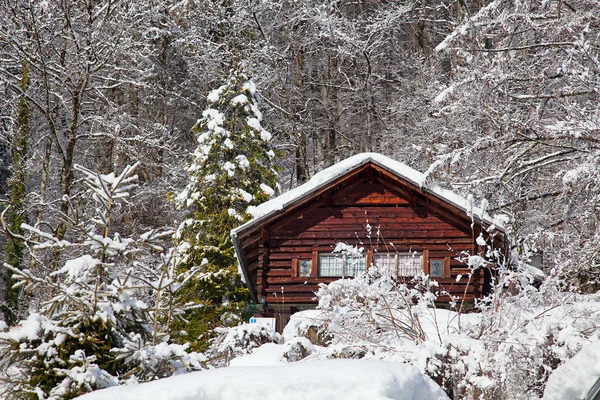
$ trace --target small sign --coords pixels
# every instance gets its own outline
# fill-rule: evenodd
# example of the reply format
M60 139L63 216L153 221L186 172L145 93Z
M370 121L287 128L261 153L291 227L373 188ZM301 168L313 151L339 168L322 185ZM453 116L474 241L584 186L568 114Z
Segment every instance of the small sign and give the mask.
M251 317L249 321L250 324L259 324L274 332L275 331L275 327L276 319L274 318L255 317Z

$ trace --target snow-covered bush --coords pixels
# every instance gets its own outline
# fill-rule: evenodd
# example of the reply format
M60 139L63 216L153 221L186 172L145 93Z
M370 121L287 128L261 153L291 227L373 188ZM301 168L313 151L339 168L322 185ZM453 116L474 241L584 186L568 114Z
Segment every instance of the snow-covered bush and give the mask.
M598 296L584 296L560 291L551 278L538 289L532 286L522 286L517 294L499 294L488 302L481 312L478 323L462 326L461 338L444 341L445 351L436 355L440 368L430 370L430 375L455 398L493 398L514 399L541 396L547 381L552 371L575 355L584 345L600 340L597 327L600 322L600 304ZM521 285L524 280L512 275L512 285Z
M588 393L594 384L600 377L600 341L584 346L581 351L572 358L555 370L550 376L544 391L543 400L556 400L583 399Z
M292 318L286 330L286 337L303 335L309 327L318 332L323 331L332 336L331 344L317 357L342 358L380 358L413 364L440 384L451 398L460 399L491 398L516 399L526 397L539 398L552 371L575 355L586 344L600 340L600 297L596 295L583 295L565 291L564 280L558 273L548 275L542 284L529 266L519 260L513 260L509 267L498 254L491 254L501 264L494 282L496 290L492 295L476 304L479 313L467 313L436 309L434 305L437 285L426 276L417 276L409 286L371 267L367 274L351 279L342 279L321 287L317 294L319 301L318 310ZM461 259L474 269L486 263L486 259L479 255L460 254ZM481 241L482 253L486 257L495 250Z
M376 267L372 267L367 273L351 279L343 279L333 282L328 285L322 285L316 294L319 300L318 309L322 311L328 323L327 331L334 338L334 342L350 338L360 338L381 343L401 337L421 342L427 338L421 327L420 316L427 308L433 306L437 296L434 291L437 286L437 282L431 280L428 276L423 274L415 276L408 285L387 274L380 273Z
M296 337L303 337L308 339L312 344L322 346L328 346L331 342L333 338L327 329L328 325L327 314L319 310L304 310L291 315L289 322L285 327L283 334L286 340Z
M129 196L128 192L136 182L135 167L127 166L120 175L102 175L81 167L76 167L84 176L83 182L88 189L80 193L80 204L92 205L91 209L72 210L77 219L69 219L73 238L59 240L50 233L25 225L23 227L46 241L37 243L30 241L30 245L38 250L50 249L56 258L68 258L61 268L45 276L39 276L30 270L20 270L6 264L18 286L28 291L35 290L49 295L41 308L9 331L0 333L0 357L2 370L7 382L2 388L4 398L68 399L87 392L124 382L146 381L171 375L178 372L199 369L202 358L199 354L188 354L183 346L174 346L167 343L168 335L163 328L163 320L168 320L168 307L163 308L162 294L174 291L172 274L164 272L171 268L163 240L171 237L172 231L150 231L129 239L111 231L113 210ZM156 301L153 307L148 306L144 299Z
M217 335L211 342L211 346L207 352L210 356L210 361L212 365L219 366L227 365L228 360L242 355L251 353L255 349L266 343L282 343L281 335L268 327L257 323L252 324L243 324L229 328L216 328Z
M301 360L314 353L315 353L315 349L311 342L307 338L297 337L287 341L284 345L283 357L290 362L296 362Z

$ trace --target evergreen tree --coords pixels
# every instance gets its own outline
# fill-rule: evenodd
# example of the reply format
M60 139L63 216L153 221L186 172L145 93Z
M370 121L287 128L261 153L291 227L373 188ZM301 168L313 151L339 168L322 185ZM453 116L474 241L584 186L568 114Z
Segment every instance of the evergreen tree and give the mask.
M16 326L5 332L0 332L0 367L5 384L0 386L0 397L10 399L69 399L90 391L126 382L147 381L172 375L177 372L201 369L200 356L186 352L186 347L167 343L168 337L156 322L161 317L160 295L172 286L172 280L160 270L169 269L169 257L156 257L164 252L163 241L172 235L172 231L148 231L135 238L124 237L110 230L114 212L128 196L128 191L136 181L135 167L127 166L120 175L101 175L76 165L77 170L83 173L88 190L80 195L81 201L92 205L91 219L85 216L85 210L72 210L74 216L81 215L79 220L69 220L69 228L74 234L72 241L60 239L54 235L23 224L24 229L44 239L43 243L30 243L36 248L54 250L69 257L62 268L46 276L39 276L27 269L21 269L5 264L17 282L16 286L51 295L38 312L33 312ZM157 307L148 307L145 301L154 299ZM74 197L68 201L73 206Z
M188 310L174 321L173 333L180 329L179 341L190 341L194 350L205 349L214 328L238 323L243 306L248 298L248 293L239 276L230 231L250 218L249 207L255 206L267 200L274 194L277 183L277 174L271 164L275 155L271 143L271 134L261 127L262 114L259 109L259 96L253 82L246 77L239 66L232 70L226 83L208 95L208 107L192 131L197 134L198 146L188 169L189 181L187 187L175 199L179 208L186 208L191 211L188 219L182 223L176 235L180 257L178 272L188 279L178 298L181 303L188 306Z

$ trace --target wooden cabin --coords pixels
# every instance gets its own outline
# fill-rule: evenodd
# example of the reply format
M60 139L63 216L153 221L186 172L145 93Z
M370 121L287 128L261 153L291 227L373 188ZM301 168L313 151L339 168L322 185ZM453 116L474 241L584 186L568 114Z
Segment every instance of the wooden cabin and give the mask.
M490 266L474 271L470 279L468 266L456 259L462 251L472 255L481 253L477 240L481 232L486 237L493 235L492 241L497 248L504 245L504 231L484 212L472 207L469 201L432 183L427 183L424 175L401 163L376 153L363 153L349 158L317 174L308 182L251 210L254 219L231 232L240 266L254 302L263 316L289 315L296 310L311 308L316 305L315 292L320 284L361 273L374 263L380 268L384 266L399 276L409 278L421 269L439 282L440 288L466 302L472 302L490 290ZM361 256L345 255L333 251L338 243L364 248ZM449 296L439 296L437 301L450 302Z

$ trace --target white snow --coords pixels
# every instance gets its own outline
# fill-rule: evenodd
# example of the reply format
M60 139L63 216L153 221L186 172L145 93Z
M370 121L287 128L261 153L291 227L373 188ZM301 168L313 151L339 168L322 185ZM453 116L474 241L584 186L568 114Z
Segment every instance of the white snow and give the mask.
M253 195L247 192L240 188L238 188L238 192L246 202L250 202L254 199Z
M289 339L298 336L312 326L321 326L326 320L326 315L320 310L305 310L291 315L290 319L286 326L285 326L283 334L285 339Z
M348 360L320 360L294 363L279 366L251 367L232 367L198 372L177 376L139 385L114 387L98 391L79 397L82 400L145 400L150 399L173 400L236 400L241 399L282 400L310 399L315 400L382 400L386 399L409 400L426 400L448 399L442 389L429 378L420 373L417 368L409 365L382 361Z
M353 256L355 257L359 257L364 256L364 248L362 247L353 246L349 245L346 243L342 242L338 242L335 247L333 251L335 253L340 253Z
M346 159L316 174L306 183L260 205L248 207L247 211L254 219L236 228L231 232L234 236L245 229L283 209L287 206L301 200L309 195L353 170L369 162L373 163L419 188L424 193L429 193L456 207L469 215L481 216L486 223L494 223L498 229L504 229L499 221L494 221L488 213L473 205L465 198L434 183L426 183L427 176L400 162L378 153L362 153Z
M260 131L260 135L262 140L266 142L272 141L271 140L272 137L271 133L265 130L261 130L263 131Z
M242 87L244 90L248 90L252 96L254 96L256 92L256 86L253 81L249 80L242 85Z
M584 346L579 353L562 365L557 368L550 376L546 385L544 392L543 400L562 400L583 399L600 376L600 341Z
M207 127L209 130L213 130L218 127L222 125L224 121L224 115L216 109L210 109L210 108L203 111L203 116L207 121ZM203 142L199 140L200 144Z
M236 157L235 159L238 164L242 170L246 170L250 167L250 163L246 156L242 154L237 156Z
M87 271L96 267L101 261L94 258L88 254L86 254L78 258L66 261L64 266L61 269L51 275L56 275L62 273L68 273L70 279L74 279L76 277L84 275Z
M230 361L230 367L248 367L271 366L276 366L282 364L282 345L274 343L266 343L252 353L234 359Z
M248 103L248 99L246 95L242 94L240 94L232 99L231 101L231 105L235 106L236 105L243 105Z
M455 88L454 85L450 85L450 86L446 88L437 95L434 100L435 103L440 103L446 100L449 95L453 94ZM437 49L436 47L436 51L441 51ZM440 47L440 45L437 46Z
M224 89L225 88L221 87L220 88L213 90L208 94L207 99L209 102L214 103L218 102L222 93Z
M223 168L227 171L228 175L232 177L233 176L235 175L235 171L234 171L236 167L234 164L228 161L223 164Z
M269 186L263 183L262 182L259 186L267 195L272 196L275 194L275 191Z
M258 119L250 117L251 118L247 118L247 124L252 128L258 132L262 131L262 127Z

